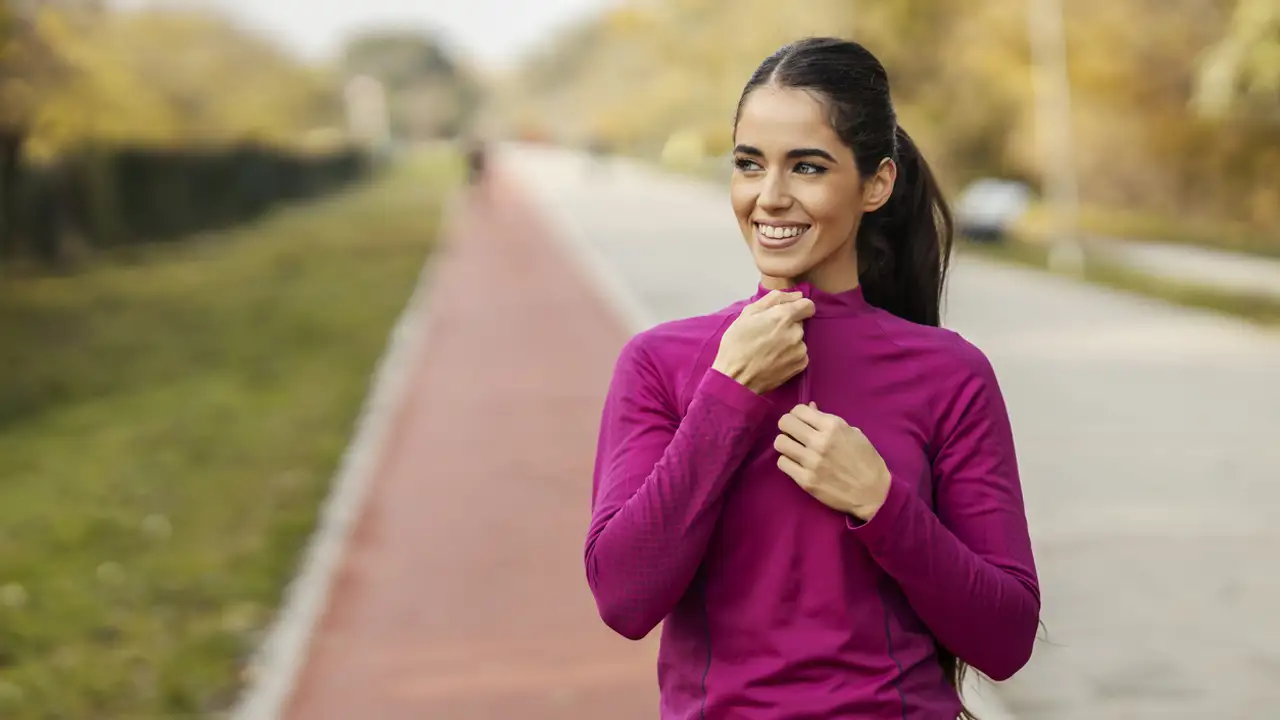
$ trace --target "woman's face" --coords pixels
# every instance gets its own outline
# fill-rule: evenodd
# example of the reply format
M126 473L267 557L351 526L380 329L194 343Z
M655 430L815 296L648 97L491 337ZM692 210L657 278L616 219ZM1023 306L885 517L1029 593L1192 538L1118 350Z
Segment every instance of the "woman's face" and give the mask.
M743 104L736 128L731 200L740 228L767 287L787 287L803 279L823 290L836 292L856 287L858 280L854 243L862 215L882 206L891 193L896 169L889 161L865 184L860 177L852 150L841 141L830 124L826 106L806 90L762 86L752 91Z

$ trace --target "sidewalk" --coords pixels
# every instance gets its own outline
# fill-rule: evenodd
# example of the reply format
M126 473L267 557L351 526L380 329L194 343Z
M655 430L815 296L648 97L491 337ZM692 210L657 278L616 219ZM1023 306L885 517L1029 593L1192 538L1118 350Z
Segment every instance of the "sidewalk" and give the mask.
M1205 287L1227 293L1246 294L1280 301L1280 260L1213 248L1163 242L1123 240L1116 238L1090 238L1085 242L1090 251L1111 262L1154 277L1187 285Z
M598 619L583 573L582 560L598 414L614 359L626 336L547 237L545 224L511 187L498 183L487 200L464 207L446 247L436 256L425 346L417 349L394 431L380 453L369 494L347 546L326 613L311 639L309 656L284 717L294 720L451 720L615 718L619 720L652 720L656 715L656 684L652 645L617 639Z

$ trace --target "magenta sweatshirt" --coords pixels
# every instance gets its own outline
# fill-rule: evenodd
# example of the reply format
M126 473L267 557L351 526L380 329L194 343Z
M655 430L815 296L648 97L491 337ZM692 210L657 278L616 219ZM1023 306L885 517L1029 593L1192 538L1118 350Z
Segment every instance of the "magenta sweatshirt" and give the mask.
M711 368L722 334L748 300L710 315L666 323L636 335L620 354L604 408L594 475L591 521L585 548L586 573L603 621L626 638L641 639L663 622L658 664L662 720L955 719L961 704L938 664L937 651L943 646L991 678L1006 679L1028 662L1038 623L1039 595L1009 420L998 383L985 356L953 331L912 324L867 304L859 289L833 295L803 285L798 288L815 301L816 314L804 324L810 367L777 390L760 396ZM781 415L809 400L864 431L886 462L893 479L885 505L865 524L822 505L779 469L773 443Z

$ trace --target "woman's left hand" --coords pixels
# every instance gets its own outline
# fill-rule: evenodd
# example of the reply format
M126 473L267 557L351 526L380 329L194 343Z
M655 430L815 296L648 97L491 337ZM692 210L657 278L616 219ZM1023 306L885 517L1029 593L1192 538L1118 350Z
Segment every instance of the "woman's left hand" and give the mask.
M822 503L839 512L849 514L865 522L870 520L884 503L890 487L890 474L883 459L862 431L847 424L842 418L818 410L815 403L797 406L779 420L779 428L782 432L775 440L774 447L780 454L777 465L801 487Z

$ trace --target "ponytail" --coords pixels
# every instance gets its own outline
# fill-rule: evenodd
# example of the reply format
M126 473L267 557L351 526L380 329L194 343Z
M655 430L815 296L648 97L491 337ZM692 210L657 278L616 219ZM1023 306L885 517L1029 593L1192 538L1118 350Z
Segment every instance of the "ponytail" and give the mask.
M856 240L859 279L866 302L903 319L927 326L940 326L941 301L954 235L952 215L932 171L907 133L899 126L891 98L888 76L882 64L863 45L842 39L818 37L799 40L780 49L762 63L748 81L739 101L738 112L753 89L770 84L788 88L802 88L819 94L829 106L832 128L854 154L861 177L870 179L886 158L894 159L898 172L891 196L882 207L863 216ZM939 644L936 651L944 676L960 695L968 665ZM961 717L972 720L973 714L962 708Z
M865 298L871 304L904 319L923 325L940 326L941 302L954 234L951 212L931 169L906 131L897 125L894 140L894 156L898 171L891 197L882 207L864 217L856 240L860 280ZM938 646L938 659L948 682L960 693L968 667L953 653ZM973 715L965 708L961 717L973 719Z
M898 172L891 196L882 207L864 217L855 243L860 264L859 274L864 296L870 304L915 323L933 326L940 325L941 302L954 234L951 211L929 166L906 131L897 125L894 140L894 157Z
M799 40L783 47L764 61L750 77L740 98L734 129L746 98L757 88L768 85L809 90L826 100L832 127L845 145L852 149L860 176L870 179L888 157L898 166L896 180L889 199L877 210L863 216L856 240L859 280L865 301L896 316L921 325L940 326L942 297L954 236L953 216L933 173L911 138L898 124L891 97L888 76L882 64L864 47L848 40L818 37ZM945 679L960 696L968 665L938 642L935 651ZM961 718L972 720L976 717L962 705Z

